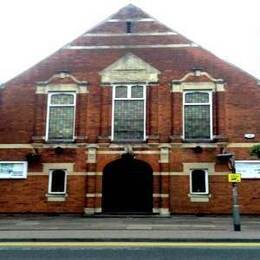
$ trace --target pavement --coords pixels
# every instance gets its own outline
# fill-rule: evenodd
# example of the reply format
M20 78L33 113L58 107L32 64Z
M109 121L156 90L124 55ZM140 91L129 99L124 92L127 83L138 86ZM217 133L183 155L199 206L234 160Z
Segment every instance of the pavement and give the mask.
M184 215L173 215L169 217L149 216L135 216L85 217L78 215L58 215L54 216L42 215L18 215L2 214L0 217L0 242L9 241L209 241L234 241L238 242L245 241L255 241L260 242L260 216L241 216L241 231L233 231L232 216L206 216Z

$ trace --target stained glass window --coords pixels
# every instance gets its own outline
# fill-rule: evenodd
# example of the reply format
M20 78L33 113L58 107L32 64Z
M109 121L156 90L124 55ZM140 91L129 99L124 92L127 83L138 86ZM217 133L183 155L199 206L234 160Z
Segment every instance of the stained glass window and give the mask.
M51 105L57 105L61 104L66 105L72 104L73 106L74 102L74 95L70 94L54 94L52 95L51 96Z
M127 98L127 86L117 86L116 88L115 97L118 98Z
M185 96L184 103L184 119L185 139L211 139L211 128L212 130L211 121L211 93L207 92L186 92L184 98Z
M185 103L209 103L209 93L199 92L192 92L190 93L186 93L185 99Z
M115 86L114 107L114 111L113 140L123 140L121 141L129 140L144 140L144 125L145 111L144 86L134 86L130 85L125 86L124 93L127 93L127 96L121 97L123 96L118 94L123 88L123 86Z
M73 140L74 126L75 95L71 93L51 93L49 97L49 109L48 120L49 118L48 127L48 140Z
M143 86L132 86L131 91L131 97L134 98L143 98Z

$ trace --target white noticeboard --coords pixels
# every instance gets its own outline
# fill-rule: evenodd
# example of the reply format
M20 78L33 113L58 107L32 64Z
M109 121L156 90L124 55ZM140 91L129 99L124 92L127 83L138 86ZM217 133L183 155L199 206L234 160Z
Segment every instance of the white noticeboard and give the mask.
M0 161L0 179L26 179L27 177L27 162L25 161Z
M241 174L241 178L259 178L260 180L260 161L235 161L235 164L236 172Z

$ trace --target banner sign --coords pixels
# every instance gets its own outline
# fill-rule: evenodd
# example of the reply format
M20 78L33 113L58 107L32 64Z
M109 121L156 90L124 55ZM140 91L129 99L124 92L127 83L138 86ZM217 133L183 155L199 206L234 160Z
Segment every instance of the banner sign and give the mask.
M0 161L0 179L26 179L27 177L27 162L25 161Z
M253 161L235 161L235 164L236 172L241 173L241 178L260 178L260 161L255 161L251 160Z

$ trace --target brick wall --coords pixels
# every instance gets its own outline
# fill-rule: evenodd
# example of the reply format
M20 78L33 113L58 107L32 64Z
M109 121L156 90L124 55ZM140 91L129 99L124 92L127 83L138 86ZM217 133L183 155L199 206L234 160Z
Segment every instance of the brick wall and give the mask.
M216 162L216 154L220 152L218 146L205 148L201 154L196 154L191 148L185 148L181 145L183 102L181 93L171 93L171 80L179 80L194 68L201 68L215 78L222 78L225 82L225 92L215 92L213 96L214 134L222 137L230 143L260 143L260 91L255 79L243 71L223 61L200 47L162 48L126 48L82 50L61 49L51 56L5 84L5 88L0 89L0 160L25 160L27 154L32 152L31 144L38 149L41 158L39 162L29 165L29 176L27 180L0 180L0 212L82 212L86 202L85 194L91 189L98 193L102 193L102 176L97 177L73 175L69 176L68 186L69 196L65 202L47 202L45 195L47 191L48 175L30 175L33 172L42 173L42 163L74 162L74 172L86 173L90 171L103 172L104 167L110 162L119 158L122 150L109 147L111 131L112 97L111 87L101 85L101 81L99 72L129 52L134 54L160 71L159 82L148 86L147 97L147 116L146 127L149 145L143 148L147 153L142 153L140 147L136 157L149 163L155 172L160 172L159 155L159 143L178 143L172 146L168 168L170 172L182 172L184 162ZM76 117L76 136L81 137L70 148L66 148L63 154L57 155L54 150L54 146L48 146L42 138L45 136L47 108L47 94L36 94L37 81L47 81L55 73L64 69L79 80L88 82L88 94L77 94ZM188 196L189 180L187 173L183 176L170 176L168 181L170 200L170 212L175 213L229 213L231 209L230 199L231 193L230 185L226 181L226 176L210 176L210 191L212 196L208 203L191 203ZM188 44L192 42L180 35L152 36L121 36L108 38L100 37L80 37L70 44L74 45L88 46L92 45L175 44ZM260 184L258 180L246 180L240 186L241 212L246 213L260 213L257 190ZM170 32L170 29L156 22L142 22L133 25L133 33L145 32L149 33ZM100 25L88 33L125 33L125 22L113 22ZM89 166L86 161L87 144L100 144L98 151L108 151L97 155L97 165ZM228 149L234 152L237 160L256 159L249 156L249 147ZM161 193L162 177L154 175L154 193ZM88 204L97 207L101 207L101 198L91 198ZM28 148L5 148L4 144L28 144ZM227 167L217 163L215 167L216 172L228 173ZM244 133L253 133L257 135L254 140L244 140ZM160 198L155 197L154 208L160 207ZM114 16L121 19L125 14L124 12ZM149 151L158 151L158 154L149 153ZM58 83L69 83L61 79ZM141 15L138 10L135 16ZM148 17L141 12L143 18ZM202 83L206 79L201 77Z

